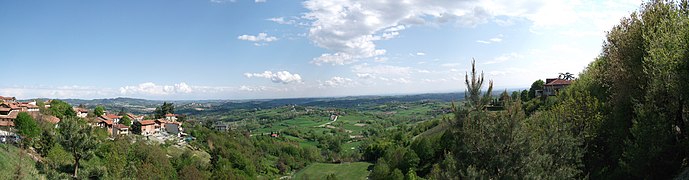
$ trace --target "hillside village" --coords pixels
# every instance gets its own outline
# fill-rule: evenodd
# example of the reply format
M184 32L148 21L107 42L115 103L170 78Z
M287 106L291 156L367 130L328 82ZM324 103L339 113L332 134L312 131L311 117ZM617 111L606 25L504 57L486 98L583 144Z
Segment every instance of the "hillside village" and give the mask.
M137 115L130 113L120 112L120 115L108 111L104 111L99 115L95 112L84 107L70 107L75 116L87 120L91 126L101 128L107 131L109 137L138 135L146 137L156 137L160 142L172 138L180 138L187 135L183 131L182 122L178 121L182 115L167 113L162 118L156 118L153 116ZM0 131L0 135L8 137L19 137L14 133L15 121L20 113L27 113L36 120L52 124L60 123L61 119L51 114L49 110L52 100L41 102L37 102L36 100L21 102L14 97L0 96ZM127 118L129 122L121 121Z

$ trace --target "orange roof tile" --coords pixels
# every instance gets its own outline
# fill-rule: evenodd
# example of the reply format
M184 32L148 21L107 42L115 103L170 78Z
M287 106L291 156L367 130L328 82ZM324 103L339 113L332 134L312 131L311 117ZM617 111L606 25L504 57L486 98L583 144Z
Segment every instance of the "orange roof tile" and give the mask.
M140 122L142 126L149 125L151 125L156 124L155 120L141 120L143 121L138 121Z

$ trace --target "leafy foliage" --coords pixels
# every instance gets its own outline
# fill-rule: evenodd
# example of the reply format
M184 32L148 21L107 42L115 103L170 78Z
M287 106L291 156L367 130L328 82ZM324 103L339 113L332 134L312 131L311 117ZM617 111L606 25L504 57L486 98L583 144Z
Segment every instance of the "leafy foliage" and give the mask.
M70 152L74 158L74 171L73 176L78 177L79 162L83 159L87 159L91 158L93 154L93 150L98 146L99 140L92 136L93 128L80 118L71 117L61 120L59 124L59 141L63 148L64 147L66 151Z

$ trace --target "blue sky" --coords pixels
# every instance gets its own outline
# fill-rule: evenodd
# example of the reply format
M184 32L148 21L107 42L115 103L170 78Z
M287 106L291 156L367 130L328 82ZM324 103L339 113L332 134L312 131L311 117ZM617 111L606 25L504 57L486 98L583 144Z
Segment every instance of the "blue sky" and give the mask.
M38 0L34 1L0 1L0 58L6 74L0 85L0 95L17 97L21 99L42 97L53 98L80 98L85 99L123 97L154 99L245 99L397 94L464 91L463 80L472 58L476 59L478 69L484 71L487 79L493 79L497 89L528 87L534 80L555 77L560 72L578 73L599 54L606 31L639 7L641 1L511 1L507 0L471 1L440 0L434 1L313 0L301 1L275 0L183 0L59 1Z

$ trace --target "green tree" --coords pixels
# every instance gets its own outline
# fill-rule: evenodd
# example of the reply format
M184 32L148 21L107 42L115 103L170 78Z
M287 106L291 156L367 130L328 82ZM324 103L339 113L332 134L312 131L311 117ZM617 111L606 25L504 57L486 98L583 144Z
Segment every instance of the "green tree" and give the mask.
M633 106L633 111L636 116L631 120L630 137L626 144L621 164L624 169L636 178L647 179L668 179L672 177L685 167L685 161L689 156L689 135L686 123L689 122L688 110L689 86L686 76L689 72L689 8L687 1L678 1L682 3L671 1L654 1L644 4L640 13L641 21L641 35L644 47L642 64L645 81L641 82L641 88L635 91L643 94ZM634 68L639 66L630 66Z
M102 106L96 106L94 110L94 114L98 117L102 116L102 114L103 116L105 112L105 108Z
M141 134L142 130L141 131L141 126L142 126L140 122L139 121L135 121L137 122L132 123L131 127L130 125L131 131L134 134Z
M539 90L543 90L545 82L544 81L539 79L532 83L532 84L528 92L528 99L532 99L536 97L536 91Z
M73 175L75 178L78 177L78 170L80 165L80 161L85 159L87 160L91 158L93 154L94 149L98 146L99 143L96 137L92 135L93 128L80 118L72 117L68 117L70 118L63 119L58 123L59 131L59 141L62 146L67 151L71 153L74 158L74 171Z
M481 91L483 86L484 76L483 72L479 75L476 70L475 65L475 60L472 60L471 80L467 72L465 75L465 83L467 88L467 92L465 94L465 99L467 99L471 108L475 110L482 110L492 99L492 93L493 83L491 79L489 82L488 88L485 93Z
M131 120L127 115L123 115L121 119L120 120L120 124L127 125L125 126L130 126L132 125L132 121Z
M154 110L154 114L156 119L163 118L165 117L165 114L174 114L174 108L173 103L169 103L165 102L159 107L158 107Z
M52 115L57 117L61 119L63 119L71 117L76 117L76 113L73 109L72 106L65 102L60 100L52 100L50 104L50 110Z
M388 178L390 175L390 168L385 160L381 159L379 159L375 165L370 175L369 176L370 178L375 180L380 179L388 179Z
M522 102L526 102L530 100L529 96L528 95L529 91L527 90L522 90L520 94L520 97Z
M32 116L25 112L20 112L15 120L15 127L17 128L18 132L21 136L29 141L29 143L33 142L33 140L41 134L41 130Z
M511 97L512 101L517 101L520 97L520 92L518 91L514 91L511 93Z

